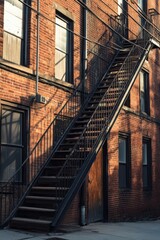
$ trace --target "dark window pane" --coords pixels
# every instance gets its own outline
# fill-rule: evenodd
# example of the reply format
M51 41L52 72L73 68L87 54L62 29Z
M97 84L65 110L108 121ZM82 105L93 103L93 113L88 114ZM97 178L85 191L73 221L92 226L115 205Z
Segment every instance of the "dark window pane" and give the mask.
M151 183L152 179L151 174L151 147L150 140L146 139L143 140L142 158L142 177L143 187L148 189L149 188L151 187Z
M1 147L1 151L0 168L0 180L1 182L5 182L9 180L11 178L22 163L22 150L21 148L7 147ZM21 175L17 176L17 182L21 181L22 176Z
M119 164L119 187L122 188L126 188L127 186L127 174L126 169L127 171L126 166L126 164Z
M143 143L143 155L142 153L143 157L143 165L147 165L148 163L148 154L147 143Z
M18 112L14 112L9 110L2 110L1 130L1 143L10 144L17 144L21 145L22 143L22 114Z
M149 83L148 84L149 79L149 74L147 72L143 71L141 71L140 74L140 102L141 112L143 112L149 114L149 87L148 89Z
M143 177L142 175L143 179L143 186L144 188L148 187L148 173L147 166L143 166Z
M130 187L130 169L129 146L129 140L128 136L124 134L124 135L121 134L119 138L119 187L122 188L126 188Z
M126 139L124 139L120 138L119 141L119 162L124 163L126 163Z

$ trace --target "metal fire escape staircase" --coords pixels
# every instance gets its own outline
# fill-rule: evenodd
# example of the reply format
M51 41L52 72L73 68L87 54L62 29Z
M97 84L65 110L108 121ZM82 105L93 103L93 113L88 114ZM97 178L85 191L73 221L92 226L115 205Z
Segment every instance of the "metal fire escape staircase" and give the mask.
M97 153L105 140L124 103L135 80L150 50L153 46L152 39L148 38L143 44L133 45L126 43L123 46L123 51L119 51L115 57L112 65L98 85L94 92L90 97L87 103L70 128L67 132L63 140L59 145L55 152L51 155L47 164L43 169L38 177L25 197L22 204L19 206L15 216L11 219L11 226L15 228L29 229L48 230L57 225L61 219L65 211L80 188L95 158Z

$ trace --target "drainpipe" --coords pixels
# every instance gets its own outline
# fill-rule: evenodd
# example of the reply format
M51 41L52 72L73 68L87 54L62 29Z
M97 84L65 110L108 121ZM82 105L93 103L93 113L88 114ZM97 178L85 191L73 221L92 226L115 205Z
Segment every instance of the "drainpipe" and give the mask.
M40 25L40 0L37 0L37 41L36 45L37 43L36 50L36 100L38 95L38 91L39 75L39 41Z
M83 23L82 30L83 28L82 36L84 36L84 38L82 38L82 50L81 54L82 58L81 66L81 70L82 88L82 92L81 105L85 99L84 100L83 94L85 90L85 86L87 77L86 73L87 69L86 61L87 57L87 44L86 40L87 34L87 11L86 9L82 7L82 25ZM82 226L86 225L86 186L86 182L84 182L81 188L80 197L80 221ZM86 4L87 0L83 0L84 4Z
M82 46L81 55L82 59L81 66L81 73L82 89L82 94L84 93L85 89L85 87L87 75L86 76L87 67L86 62L87 64L87 44L86 40L87 34L87 11L83 6L82 8L82 36L85 38L82 38ZM87 0L83 0L84 4L86 4ZM83 100L84 100L82 96L82 103L83 105Z

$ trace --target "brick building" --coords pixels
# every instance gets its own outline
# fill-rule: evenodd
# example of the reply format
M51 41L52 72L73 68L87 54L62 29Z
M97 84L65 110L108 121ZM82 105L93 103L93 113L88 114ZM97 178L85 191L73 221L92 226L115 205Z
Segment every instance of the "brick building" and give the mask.
M61 0L57 1L45 0L5 0L0 3L0 113L1 152L0 157L0 224L3 228L7 223L16 228L49 230L60 224L86 224L97 221L116 221L140 219L160 216L159 199L160 195L159 184L159 165L160 129L159 104L160 99L159 86L160 82L159 63L160 31L158 27L160 7L159 1L133 0L96 1L86 0Z

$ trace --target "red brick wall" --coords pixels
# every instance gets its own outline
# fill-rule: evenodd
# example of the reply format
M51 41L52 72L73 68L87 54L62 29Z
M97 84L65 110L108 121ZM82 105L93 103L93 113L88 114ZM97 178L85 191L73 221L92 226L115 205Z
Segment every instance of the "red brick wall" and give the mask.
M149 217L160 215L160 208L157 203L160 196L160 192L157 186L159 185L159 179L158 174L160 170L158 162L160 155L158 150L160 146L159 141L159 136L160 126L153 122L140 117L135 115L131 113L126 114L122 111L111 131L110 136L108 142L108 177L109 181L108 185L109 189L108 194L108 206L109 216L108 214L109 221L134 219L138 218ZM131 139L131 189L127 190L120 190L118 186L118 132L120 131L126 133L130 133ZM142 137L147 137L151 138L152 154L152 181L153 187L151 191L147 191L143 190L142 181Z

